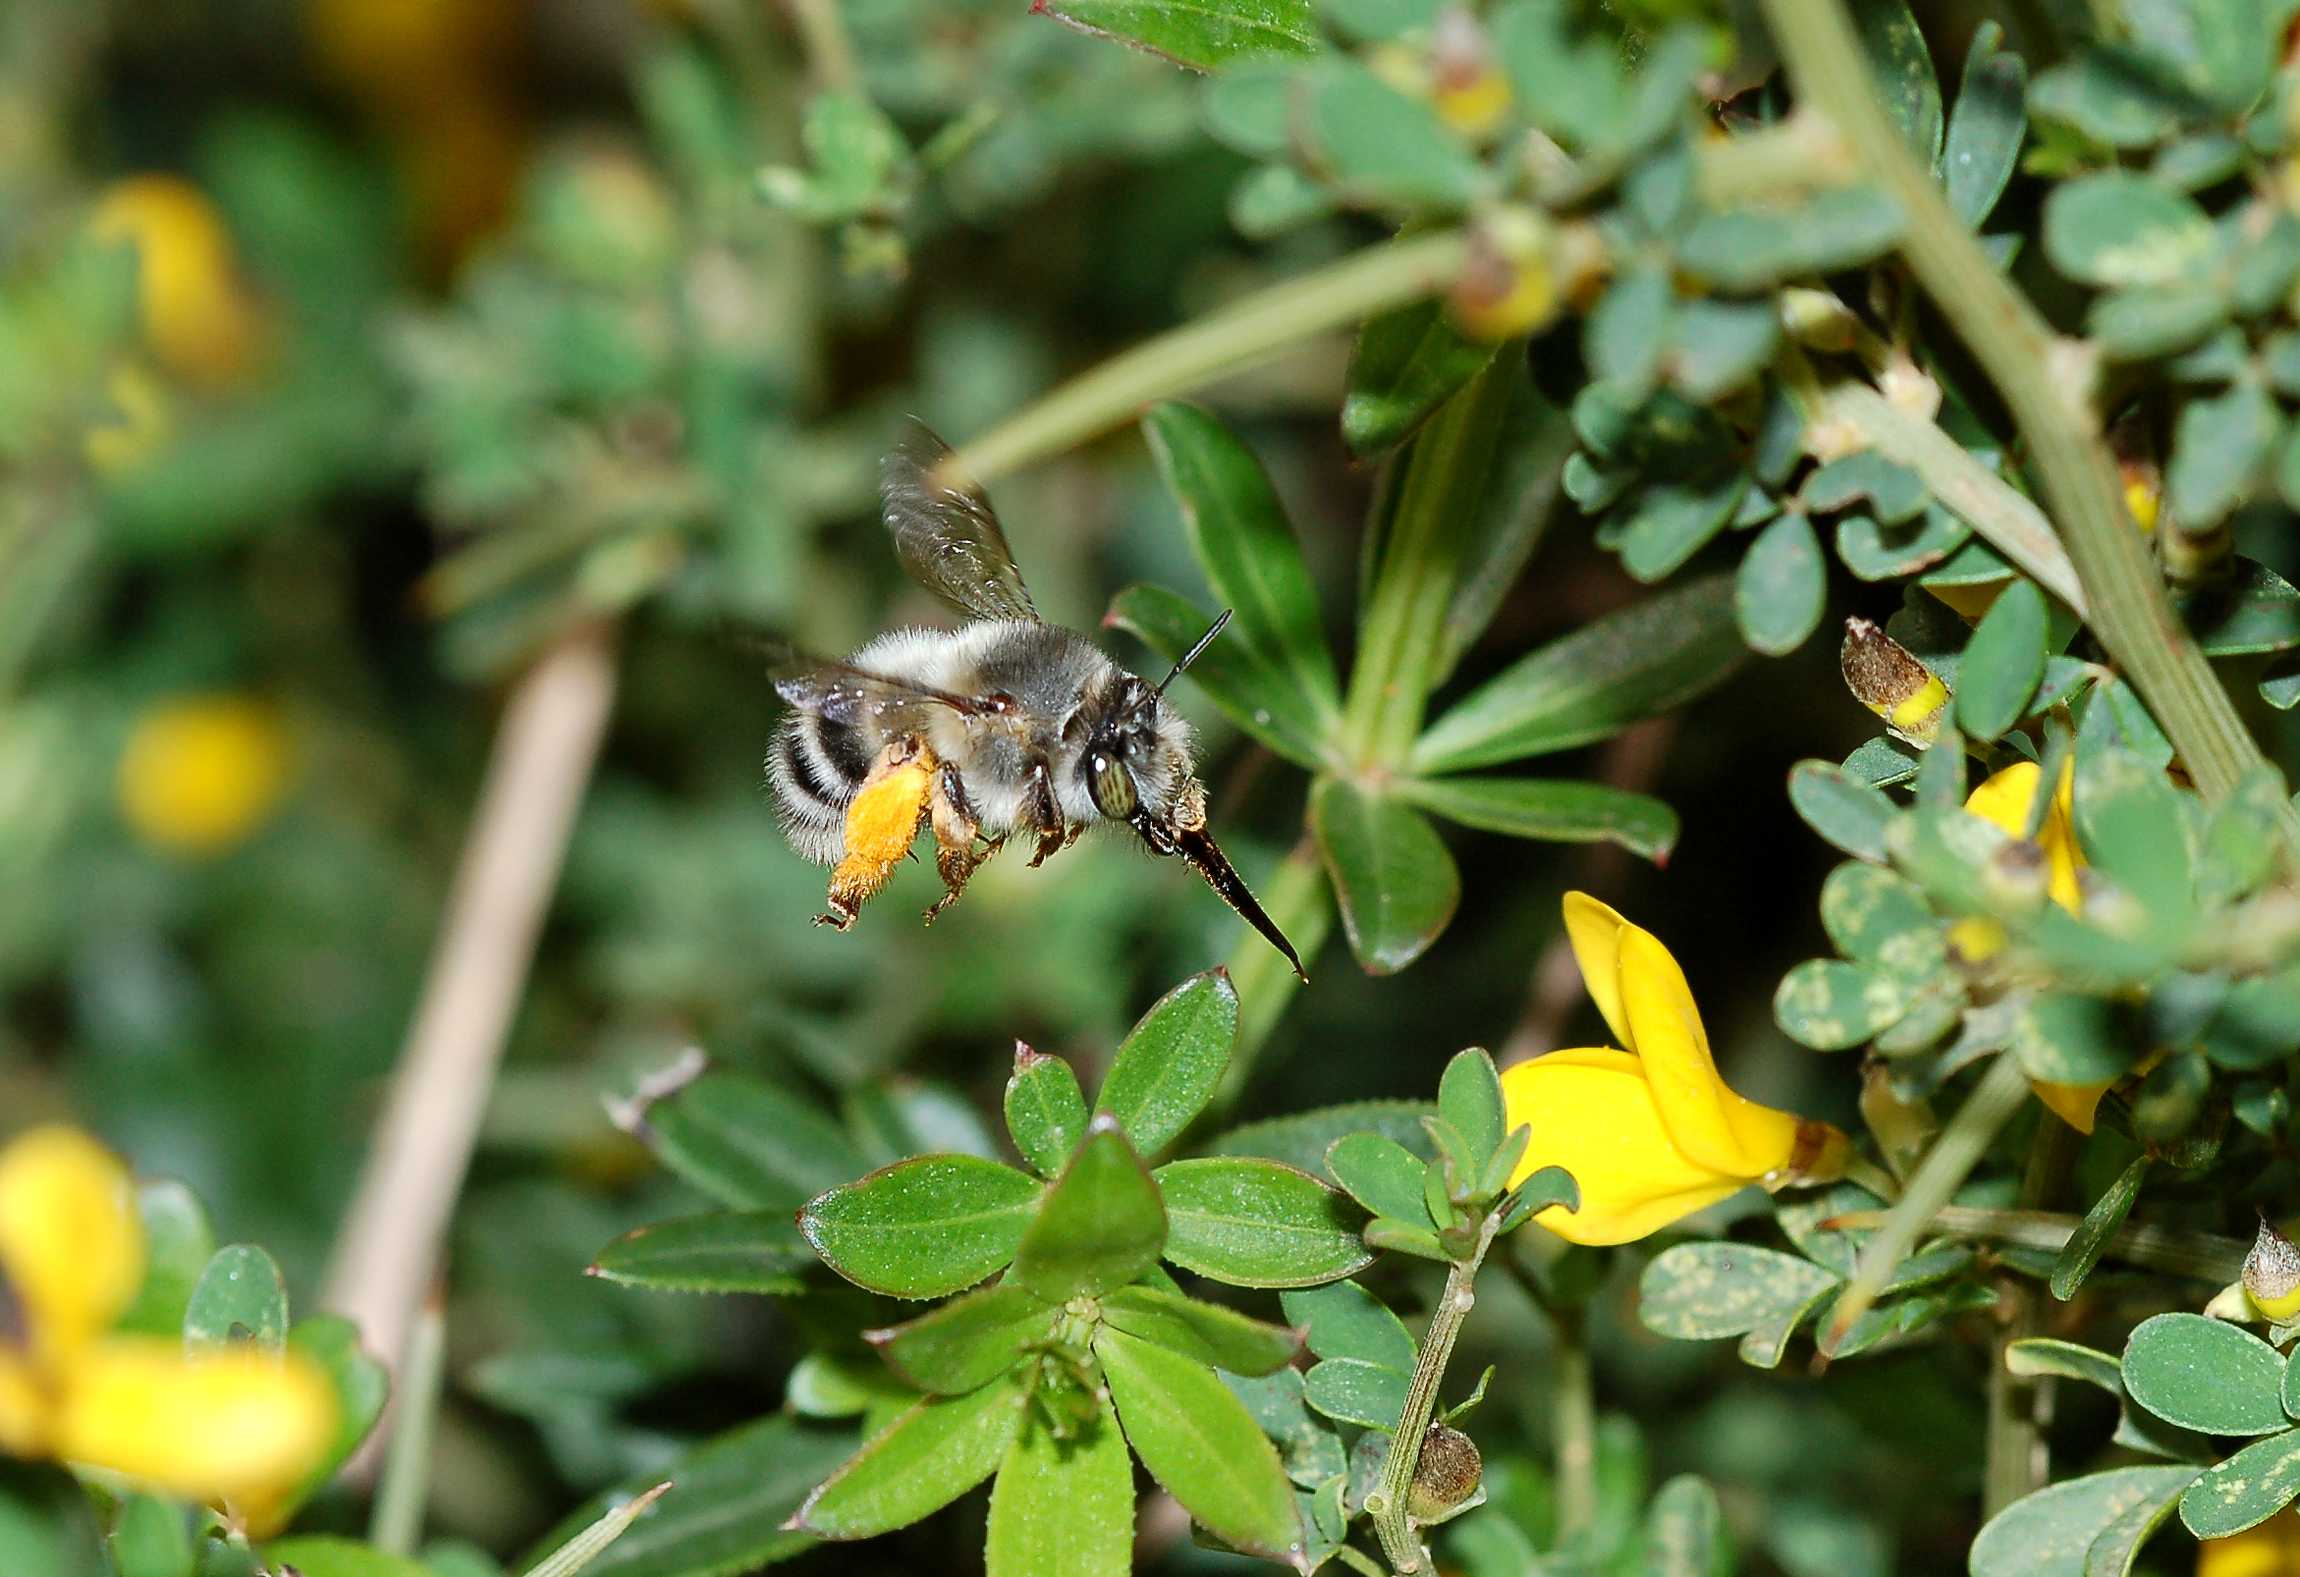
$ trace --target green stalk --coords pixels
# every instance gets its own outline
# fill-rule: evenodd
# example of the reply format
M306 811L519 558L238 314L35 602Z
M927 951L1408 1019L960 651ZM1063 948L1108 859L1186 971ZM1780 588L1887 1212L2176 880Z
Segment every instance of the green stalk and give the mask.
M2091 347L2061 340L1986 256L1911 153L1888 117L1841 0L1760 0L1768 25L1802 103L1823 113L1849 145L1862 170L1898 202L1905 220L1900 249L1910 268L1996 387L2030 449L2045 498L2087 598L2091 628L2146 701L2207 798L2218 799L2265 761L2228 697L2175 614L2147 548L2125 508L2115 467L2088 403L2097 354ZM2286 839L2300 843L2300 813L2284 807Z
M410 1331L395 1390L396 1405L387 1452L370 1521L369 1540L388 1556L411 1556L419 1540L431 1480L432 1451L444 1365L444 1317L436 1292L421 1308Z
M1420 733L1427 696L1443 666L1447 612L1460 575L1462 553L1492 468L1516 373L1507 347L1439 408L1414 439L1365 613L1344 711L1342 738L1352 757L1365 768L1389 768L1404 763Z
M1430 1568L1427 1553L1408 1514L1409 1491L1443 1378L1466 1316L1474 1305L1474 1281L1499 1228L1503 1212L1498 1208L1487 1215L1470 1258L1454 1263L1420 1346L1416 1367L1375 1488L1368 1492L1364 1505L1396 1577L1416 1577Z
M2147 1225L2127 1225L2110 1238L2103 1257L2139 1267L2211 1283L2226 1284L2239 1278L2250 1241ZM2082 1221L2070 1214L2028 1210L1943 1206L1924 1225L1924 1230L1941 1235L2001 1243L2054 1253L2063 1249ZM1869 1230L1887 1220L1886 1212L1851 1212L1831 1220L1833 1230Z
M963 448L945 464L956 475L982 485L1083 442L1135 417L1143 407L1159 399L1180 395L1320 333L1349 325L1384 310L1426 298L1447 288L1461 268L1469 243L1462 231L1448 230L1375 245L1313 272L1273 285L1107 360L1063 385Z
M1597 1516L1596 1447L1594 1376L1581 1310L1551 1310L1557 1343L1552 1415L1556 1472L1556 1549L1567 1550L1594 1525Z
M2044 1328L2042 1290L2033 1282L2006 1272L1998 1277L2000 1304L2008 1313L1991 1335L1985 1443L1983 1510L1984 1520L2047 1483L2050 1460L2046 1429L2051 1421L2054 1386L2050 1376L2024 1377L2013 1374L2005 1361L2012 1343L2041 1334ZM2077 1134L2065 1124L2049 1117L2036 1127L2019 1198L2023 1208L2033 1209L2053 1203L2064 1188L2075 1157Z

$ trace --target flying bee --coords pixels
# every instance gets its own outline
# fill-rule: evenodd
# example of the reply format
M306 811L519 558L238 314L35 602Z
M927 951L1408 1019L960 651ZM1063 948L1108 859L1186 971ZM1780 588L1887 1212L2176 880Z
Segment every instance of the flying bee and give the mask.
M792 708L775 733L768 765L785 832L799 854L833 868L823 923L844 931L904 858L922 827L932 828L945 893L925 914L929 922L960 895L975 870L1013 835L1033 840L1033 869L1097 823L1123 824L1160 856L1180 856L1306 980L1298 955L1225 858L1206 828L1206 794L1195 770L1191 726L1165 699L1166 686L1221 633L1226 611L1156 686L1122 668L1082 635L1039 618L987 496L948 475L949 448L916 425L882 467L883 517L905 571L969 619L957 629L890 630L842 661L782 652L775 687Z

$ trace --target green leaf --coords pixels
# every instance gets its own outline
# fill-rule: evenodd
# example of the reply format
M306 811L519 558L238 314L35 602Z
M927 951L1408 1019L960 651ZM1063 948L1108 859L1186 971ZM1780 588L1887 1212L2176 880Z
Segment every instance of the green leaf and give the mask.
M2075 824L2091 863L2143 905L2151 922L2170 932L2182 923L2192 903L2192 862L2183 797L2155 764L2131 750L2105 744L2089 749L2080 738L2075 777Z
M2138 1054L2120 1027L2113 1004L2102 998L2073 992L2042 992L2021 1007L2013 1023L2011 1050L2031 1078L2057 1083L2087 1084L2111 1081L2130 1069Z
M2250 1445L2199 1474L2181 1496L2179 1507L2183 1523L2200 1538L2225 1537L2255 1526L2284 1509L2300 1491L2300 1430L2288 1430Z
M1165 1256L1177 1265L1235 1286L1305 1287L1351 1275L1374 1257L1358 1236L1357 1210L1341 1195L1306 1173L1265 1160L1211 1157L1171 1162L1156 1173L1170 1224Z
M1656 594L1529 654L1471 692L1442 715L1416 744L1410 764L1414 773L1432 777L1561 750L1607 737L1630 724L1668 710L1722 682L1746 656L1734 622L1731 576L1713 576Z
M1353 954L1369 974L1391 974L1406 967L1427 950L1449 922L1460 898L1460 876L1449 851L1424 817L1397 797L1367 792L1349 780L1322 776L1312 788L1311 826L1333 885Z
M1654 1498L1646 1523L1644 1577L1706 1577L1729 1568L1722 1508L1713 1487L1698 1475L1682 1474L1666 1482Z
M2023 1338L2007 1345L2005 1361L2008 1372L2024 1377L2051 1375L2094 1385L2121 1399L2124 1394L2119 1360L2112 1355L2073 1342L2048 1338Z
M2084 1577L2132 1577L2142 1545L2170 1518L2183 1491L2169 1483L2160 1490L2157 1497L2132 1505L2095 1536L2085 1555Z
M1325 1169L1353 1199L1375 1216L1386 1216L1417 1225L1427 1224L1423 1200L1424 1163L1400 1144L1377 1133L1351 1133L1333 1142L1325 1157Z
M1852 11L1861 44L1886 110L1923 165L1935 166L1941 153L1943 120L1942 97L1926 41L1905 0L1871 0Z
M1704 215L1681 238L1676 252L1682 267L1728 291L1756 291L1786 281L1835 271L1871 261L1889 249L1899 237L1904 219L1898 206L1887 194L1871 186L1848 186L1825 191L1788 210L1739 209Z
M1094 1297L1130 1283L1156 1263L1167 1236L1167 1223L1159 1192L1113 1116L1100 1113L1090 1125L1088 1137L1039 1206L1015 1254L1013 1278L1050 1305L1081 1296Z
M1131 44L1198 71L1215 71L1258 56L1308 56L1321 47L1310 0L1226 0L1219 8L1177 0L1051 0L1038 9L1080 30Z
M2219 657L2279 652L2300 644L2300 590L2265 566L2247 558L2237 558L2231 579L2195 590L2177 599L2181 614L2205 655Z
M777 1210L716 1212L638 1227L600 1250L587 1273L621 1284L670 1291L790 1295L802 1289L802 1273L813 1263L814 1255L789 1213Z
M1941 166L1949 206L1976 230L1994 209L2016 167L2027 124L2025 106L2027 71L2021 56L2002 49L2003 29L1993 21L1983 21L1974 32L1955 105L1949 116Z
M1332 181L1357 201L1414 212L1457 211L1467 206L1484 191L1487 178L1472 153L1427 104L1400 91L1352 58L1325 59L1310 77L1309 129Z
M1011 1282L970 1292L902 1325L862 1333L890 1367L915 1389L938 1395L964 1395L981 1387L1016 1365L1028 1346L1049 1336L1061 1311L1023 1287Z
M1014 1068L1004 1092L1004 1113L1010 1137L1026 1162L1043 1176L1051 1177L1061 1170L1085 1135L1088 1120L1085 1101L1075 1074L1063 1059L1038 1053L1018 1041Z
M1840 1050L1863 1044L1899 1020L1912 1004L1912 989L1905 979L1883 970L1837 960L1813 960L1796 965L1781 981L1774 998L1775 1021L1793 1040L1817 1050Z
M1355 1281L1339 1281L1320 1286L1281 1292L1281 1305L1288 1320L1306 1329L1310 1352L1323 1359L1354 1359L1395 1370L1408 1375L1416 1365L1416 1343L1399 1316Z
M2123 1357L2123 1383L2132 1400L2167 1422L2214 1435L2259 1435L2290 1426L2279 1400L2284 1364L2274 1348L2237 1325L2195 1314L2165 1313L2144 1321L2129 1335Z
M1223 715L1248 735L1297 765L1316 770L1321 764L1322 724L1308 701L1280 672L1261 662L1244 646L1219 639L1192 663L1187 678ZM1122 590L1113 600L1103 623L1134 635L1164 662L1177 662L1205 633L1214 618L1188 599L1163 587L1139 583Z
M2043 595L2030 581L2014 580L1989 608L1962 655L1954 700L1960 728L1981 740L1993 740L2009 730L2023 714L2043 675L2047 653L2048 617Z
M133 1303L117 1323L117 1328L134 1334L174 1337L182 1333L190 1299L215 1250L210 1223L203 1206L187 1186L169 1179L139 1183L138 1204L145 1242L144 1278Z
M1293 60L1281 56L1239 62L1215 76L1206 86L1200 102L1206 127L1216 140L1235 151L1253 158L1281 158L1291 150L1291 101L1299 67Z
M2109 360L2130 362L2168 355L2190 348L2220 328L2227 320L2228 306L2223 292L2214 282L2184 281L2173 285L2119 289L2096 298L2087 314L2086 329Z
M1437 660L1431 670L1431 687L1441 684L1484 633L1514 588L1557 511L1556 506L1562 473L1578 442L1567 413L1550 403L1537 388L1522 358L1513 357L1503 370L1511 387L1483 488L1467 529L1454 538L1458 572L1444 619Z
M2268 471L2270 457L2285 428L2283 413L2261 382L2249 377L2239 379L2217 396L2190 399L2181 407L2165 477L2165 501L2171 515L2171 528L2193 533L2206 532L2223 521L2253 495Z
M1421 1118L1435 1113L1434 1103L1402 1100L1368 1100L1319 1108L1238 1127L1211 1139L1204 1148L1208 1155L1253 1156L1276 1161L1316 1175L1335 1140L1355 1132L1373 1132L1426 1159L1432 1151Z
M188 1513L182 1506L147 1494L129 1494L121 1503L108 1541L120 1577L192 1577L193 1552Z
M2151 1159L2145 1152L2132 1160L2093 1205L2054 1261L2049 1283L2054 1298L2064 1301L2071 1299L2096 1266L2108 1244L2127 1218Z
M1610 842L1657 863L1667 860L1680 831L1678 815L1662 800L1605 784L1567 779L1533 779L1469 776L1400 779L1395 791L1419 807L1464 826L1510 836L1556 842Z
M365 1440L381 1416L390 1394L390 1375L385 1366L364 1349L356 1324L341 1316L321 1314L296 1322L288 1334L287 1347L311 1360L325 1374L336 1397L337 1413L334 1437L282 1511L288 1510L322 1488Z
M88 1493L61 1468L25 1465L0 1457L0 1570L32 1577L113 1577Z
M1880 863L1886 858L1886 828L1898 813L1893 801L1879 789L1858 780L1842 768L1823 760L1798 761L1788 776L1788 793L1792 805L1807 824L1831 845L1862 860Z
M1864 450L1830 461L1815 470L1805 482L1800 494L1809 509L1825 513L1846 508L1865 499L1880 522L1898 526L1916 520L1926 509L1930 495L1924 481L1915 471L1872 450Z
M1606 529L1616 534L1623 567L1638 580L1650 583L1668 578L1730 524L1748 490L1748 479L1737 471L1725 471L1698 481L1656 483L1642 489L1608 521Z
M1227 1064L1239 1024L1239 999L1226 971L1218 968L1195 975L1170 990L1142 1016L1119 1047L1098 1096L1094 1112L1114 1116L1138 1155L1154 1155L1177 1139L1209 1101Z
M1025 1387L1002 1379L962 1397L931 1397L907 1410L867 1442L806 1498L790 1525L823 1538L847 1540L866 1538L914 1523L958 1498L990 1475L1019 1435L1029 1403Z
M837 1273L865 1288L905 1298L940 1297L970 1287L1011 1261L1042 1193L1042 1184L1012 1167L968 1156L926 1156L900 1162L816 1197L800 1211L800 1228L815 1250Z
M202 1272L186 1307L182 1332L188 1348L247 1342L261 1348L277 1350L285 1343L288 1327L287 1295L278 1265L263 1248L248 1244L232 1244L218 1250Z
M2210 220L2191 199L2137 173L2111 169L2060 183L2045 201L2043 242L2048 259L2065 275L2080 282L2108 288L2168 285L2198 269L2213 256L2216 242Z
M1835 1285L1838 1278L1805 1258L1760 1247L1728 1242L1700 1242L1677 1244L1650 1261L1639 1279L1639 1321L1657 1334L1685 1341L1738 1336L1803 1305Z
M1781 339L1778 311L1771 302L1701 299L1681 302L1673 316L1664 364L1670 387L1697 404L1712 405L1748 386L1772 360Z
M2052 1484L2011 1504L1989 1521L1975 1540L1968 1557L1971 1577L2087 1577L2087 1554L2096 1540L2136 1506L2154 1504L2177 1495L2193 1476L2193 1468L2152 1466L2114 1469Z
M814 1103L759 1077L734 1070L713 1069L669 1095L646 1103L624 1124L640 1134L663 1162L690 1184L734 1209L791 1210L816 1194L867 1171L867 1162L848 1135Z
M1506 1128L1501 1087L1491 1056L1482 1048L1472 1047L1455 1054L1442 1072L1439 1089L1439 1114L1464 1141L1474 1178L1501 1144Z
M986 1547L986 1577L1128 1577L1132 1567L1135 1502L1133 1473L1126 1443L1108 1397L1098 1398L1094 1422L1066 1438L1058 1438L1043 1417L1035 1415L1007 1452L991 1491Z
M1288 676L1328 732L1339 715L1339 687L1313 584L1292 527L1268 477L1254 454L1211 413L1192 405L1169 401L1152 408L1143 418L1143 430L1166 485L1179 502L1192 549L1216 596L1234 610L1234 621L1224 638L1240 640L1264 666Z
M1612 281L1584 321L1583 356L1590 375L1618 387L1625 399L1642 400L1656 384L1675 297L1667 270L1655 264L1632 264Z
M1810 636L1822 617L1826 594L1825 563L1808 515L1792 510L1773 521L1759 535L1743 557L1735 579L1735 611L1743 637L1754 650L1777 657L1795 649Z
M1122 1288L1101 1300L1103 1322L1121 1331L1231 1373L1248 1376L1267 1375L1287 1366L1302 1348L1302 1333L1253 1319L1224 1307L1145 1285Z
M1846 863L1833 870L1823 884L1820 906L1821 919L1832 940L1845 956L1908 976L1924 976L1944 960L1946 945L1943 929L1919 887L1887 869L1860 863Z
M1849 572L1866 581L1896 579L1930 570L1969 543L1970 526L1942 505L1929 503L1915 519L1895 525L1882 524L1866 512L1843 515L1837 520L1835 550Z
M1620 49L1596 28L1583 35L1568 31L1569 8L1555 0L1515 0L1496 11L1492 26L1494 44L1525 113L1548 134L1576 150L1614 143L1628 114L1628 84L1623 80Z
M2095 140L2120 149L2146 147L2173 134L2193 107L2184 96L2155 80L2125 55L2097 49L2081 52L2075 60L2048 70L2039 75L2029 98L2035 115L2071 126Z
M1305 1375L1305 1397L1309 1405L1329 1418L1367 1428L1394 1432L1408 1396L1410 1377L1406 1372L1356 1359L1342 1358L1320 1361Z
M1303 1536L1296 1503L1275 1449L1242 1404L1207 1366L1104 1324L1092 1342L1129 1444L1159 1483L1204 1527L1237 1549L1284 1560L1298 1547Z
M433 1577L426 1567L412 1558L387 1553L360 1541L333 1535L305 1535L269 1541L264 1547L265 1562L274 1570L292 1569L304 1577Z
M1341 417L1341 433L1352 453L1363 458L1384 452L1404 441L1447 398L1457 391L1493 358L1495 347L1467 340L1453 328L1441 302L1432 299L1369 317L1359 333L1349 371Z

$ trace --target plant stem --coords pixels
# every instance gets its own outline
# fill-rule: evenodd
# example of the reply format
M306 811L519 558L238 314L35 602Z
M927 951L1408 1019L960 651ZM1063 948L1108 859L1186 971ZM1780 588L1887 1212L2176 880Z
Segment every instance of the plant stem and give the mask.
M1459 578L1463 548L1476 523L1478 502L1491 472L1518 369L1507 347L1436 411L1413 442L1362 623L1359 652L1353 665L1342 735L1346 748L1362 767L1393 768L1403 764L1420 732L1427 698L1440 669L1446 640L1446 616Z
M440 1400L445 1348L443 1308L436 1287L412 1325L395 1389L399 1407L370 1519L369 1540L387 1555L411 1556L420 1538L432 1473L432 1444Z
M2003 1052L1991 1060L1977 1087L1944 1129L1914 1173L1900 1201L1885 1216L1876 1233L1864 1247L1850 1281L1836 1303L1818 1344L1823 1356L1833 1355L1856 1320L1869 1309L1892 1271L1972 1169L2000 1129L2029 1097L2028 1079L2013 1055Z
M1498 1230L1503 1213L1498 1209L1488 1213L1470 1258L1452 1264L1440 1299L1422 1341L1407 1396L1376 1485L1365 1501L1384 1551L1397 1577L1413 1577L1428 1570L1427 1553L1408 1514L1409 1490L1440 1387L1463 1323L1474 1304L1474 1281Z
M1557 1344L1552 1411L1556 1473L1556 1547L1563 1551L1595 1524L1597 1505L1594 1374L1581 1310L1549 1307Z
M2024 1377L2012 1374L2005 1359L2012 1343L2040 1334L2043 1324L2040 1290L2032 1281L2007 1273L1998 1278L2005 1317L1991 1339L1983 1497L1983 1520L2043 1486L2049 1477L2049 1448L2046 1431L2051 1419L2054 1387L2050 1376ZM2066 1124L2048 1117L2037 1125L2019 1198L2024 1208L2033 1209L2054 1202L2063 1189L2075 1157L2075 1133Z
M1859 47L1842 0L1760 0L1769 28L1803 104L1821 112L1846 140L1864 172L1897 201L1905 218L1900 249L1913 273L1997 388L2029 446L2045 497L2087 598L2089 624L2114 662L2131 678L2208 799L2222 798L2265 759L2171 606L2148 550L2123 504L2118 477L2088 404L2096 351L2059 339L1983 252L1884 113L1882 95ZM2300 814L2286 804L2282 821L2288 842L2300 841Z
M2225 1284L2238 1278L2251 1242L2219 1235L2173 1230L2147 1225L2127 1225L2110 1238L2103 1255L2121 1262L2201 1281ZM2079 1217L2069 1214L2024 1210L1945 1206L1935 1210L1922 1229L1939 1235L1988 1241L2058 1253L2082 1223ZM1888 1218L1885 1212L1853 1212L1831 1219L1833 1229L1864 1230L1879 1226Z
M859 66L840 9L843 0L787 0L806 53L824 90L859 92L861 81Z
M1113 357L1068 382L958 451L943 464L956 477L982 485L1074 446L1128 420L1156 399L1179 395L1314 335L1437 293L1452 282L1469 246L1462 231L1448 230L1375 245L1321 269L1278 283Z

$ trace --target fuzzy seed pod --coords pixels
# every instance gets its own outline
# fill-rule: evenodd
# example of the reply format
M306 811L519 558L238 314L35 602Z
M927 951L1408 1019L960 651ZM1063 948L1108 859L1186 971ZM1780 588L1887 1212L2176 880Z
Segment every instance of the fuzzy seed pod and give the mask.
M1439 1521L1475 1494L1482 1477L1482 1457L1477 1445L1465 1433L1441 1423L1433 1423L1425 1434L1408 1497L1408 1516L1422 1525Z

